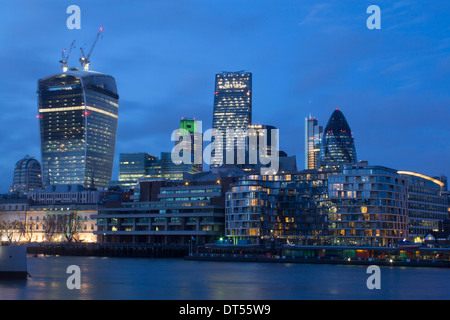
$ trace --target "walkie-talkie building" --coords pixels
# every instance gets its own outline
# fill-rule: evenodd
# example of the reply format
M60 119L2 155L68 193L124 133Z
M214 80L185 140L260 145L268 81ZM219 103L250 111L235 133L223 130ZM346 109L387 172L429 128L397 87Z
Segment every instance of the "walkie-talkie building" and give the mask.
M212 153L211 166L216 167L226 163L226 133L227 129L235 131L237 129L243 130L244 134L235 138L234 149L241 148L245 149L246 130L251 123L252 111L252 75L250 72L240 71L237 72L225 72L216 74L214 100L213 123L212 127L213 131L217 131L222 135L222 139L217 141L217 147ZM236 158L237 151L233 155Z
M354 139L350 128L342 112L337 108L332 114L323 132L323 136L321 142L319 160L319 166L323 168L334 168L341 167L344 165L352 165L357 163L356 149L354 143Z
M80 184L86 187L105 187L111 179L114 157L118 118L119 100L115 79L111 76L96 72L73 69L38 80L38 116L40 123L41 149L43 178L43 184Z

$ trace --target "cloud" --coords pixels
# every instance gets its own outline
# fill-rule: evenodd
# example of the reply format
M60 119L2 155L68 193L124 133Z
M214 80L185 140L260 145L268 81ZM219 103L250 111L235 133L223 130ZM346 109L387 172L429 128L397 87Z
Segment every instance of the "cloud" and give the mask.
M328 20L329 22L329 17L326 17L325 13L326 9L330 8L330 5L325 3L320 3L312 6L312 7L305 17L298 23L299 26L308 25L313 25L322 24L326 21Z

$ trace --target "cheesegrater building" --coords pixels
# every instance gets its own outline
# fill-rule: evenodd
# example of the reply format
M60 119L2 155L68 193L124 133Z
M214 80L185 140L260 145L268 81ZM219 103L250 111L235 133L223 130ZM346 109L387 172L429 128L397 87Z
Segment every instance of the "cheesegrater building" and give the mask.
M115 79L111 76L91 71L81 71L75 68L62 73L43 78L38 81L38 116L40 124L41 150L43 174L43 181L44 185L63 184L80 184L87 188L106 187L111 179L114 157L118 118L118 94Z

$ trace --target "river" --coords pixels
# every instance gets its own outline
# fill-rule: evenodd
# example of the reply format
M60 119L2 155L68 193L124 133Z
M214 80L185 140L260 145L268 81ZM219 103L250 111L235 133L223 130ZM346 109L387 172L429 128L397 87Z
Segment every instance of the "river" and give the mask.
M28 270L31 276L26 280L0 280L0 300L72 300L76 299L87 300L240 300L346 300L350 299L379 300L450 299L450 270L438 268L392 267L380 267L380 289L368 289L366 282L369 276L366 266L236 262L214 262L186 261L182 259L142 258L118 258L59 256L28 256ZM67 273L67 268L73 264L80 268L80 289L68 289L67 280L72 274Z

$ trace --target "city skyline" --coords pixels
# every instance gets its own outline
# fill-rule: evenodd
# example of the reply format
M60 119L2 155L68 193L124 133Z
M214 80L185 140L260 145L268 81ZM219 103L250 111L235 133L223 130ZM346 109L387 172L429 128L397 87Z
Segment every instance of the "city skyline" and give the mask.
M166 23L158 14L170 15L171 5L162 3L141 5L147 10L130 9L124 4L107 5L106 1L95 6L80 1L83 19L81 31L66 30L65 25L67 3L36 5L30 2L32 16L24 12L23 18L13 21L5 15L4 20L13 26L18 37L38 54L25 50L30 62L23 67L22 42L11 42L10 33L0 34L0 38L10 45L1 55L14 54L5 67L7 76L2 81L4 116L1 129L5 138L0 146L4 156L0 160L0 171L5 178L0 187L6 192L11 185L15 162L28 154L40 160L39 126L36 116L36 87L37 79L61 72L58 60L60 53L75 38L90 45L99 26L105 27L104 37L99 41L92 58L91 70L107 73L116 78L121 96L121 107L113 179L118 175L118 154L128 152L146 152L157 155L162 151L171 149L170 133L177 128L180 117L195 117L205 124L212 123L214 75L225 70L245 70L253 73L253 122L273 125L280 129L280 149L297 156L298 167L303 168L304 148L304 119L310 112L323 127L335 108L342 109L354 133L359 159L401 170L416 171L430 176L449 175L448 111L449 98L446 94L449 44L444 20L446 11L415 4L413 9L405 2L394 5L381 1L383 24L381 30L368 30L365 26L367 2L351 7L332 2L326 5L300 4L290 1L281 2L274 10L272 1L263 2L254 10L249 10L255 2L246 2L241 9L223 10L223 1L208 5L198 0L180 22L174 13ZM249 53L232 51L224 44L211 43L217 30L223 37L230 36L231 47L242 45ZM219 12L224 23L219 28L210 16ZM120 24L114 19L134 16L137 21ZM78 50L75 50L69 65L78 67ZM42 17L59 14L60 20L42 22ZM416 19L410 20L400 12L412 9ZM156 19L141 24L147 14ZM174 1L179 5L177 11L190 7ZM206 49L214 50L211 55L200 53ZM147 39L143 36L152 30L157 30ZM360 42L358 46L350 46L354 39ZM170 107L170 114L158 112ZM17 4L8 4L12 11ZM198 46L188 46L189 40ZM201 15L198 25L193 22ZM423 44L417 39L427 39ZM263 25L263 31L256 32Z

